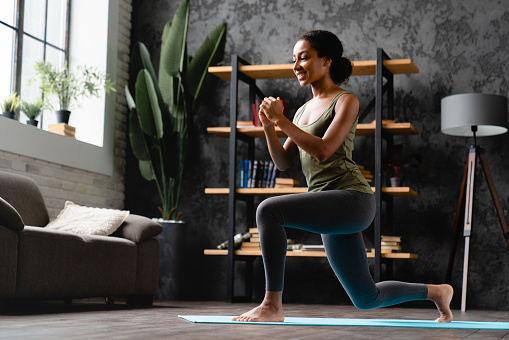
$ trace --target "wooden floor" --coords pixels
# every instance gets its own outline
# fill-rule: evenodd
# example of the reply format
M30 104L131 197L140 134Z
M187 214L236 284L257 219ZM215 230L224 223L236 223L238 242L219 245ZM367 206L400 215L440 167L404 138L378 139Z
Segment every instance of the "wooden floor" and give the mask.
M509 331L494 331L389 328L369 327L333 327L244 325L194 324L178 318L178 315L198 314L203 315L237 315L256 305L251 303L233 304L222 302L196 302L156 301L153 308L139 309L130 308L119 302L113 305L105 305L101 300L77 300L70 307L60 302L47 303L25 304L20 307L5 308L0 314L0 339L321 339L484 339L509 339ZM369 311L361 311L350 306L290 304L285 306L285 316L411 319L433 319L438 316L434 308L385 308ZM455 311L455 320L474 321L498 321L509 322L509 312L469 310L465 314Z

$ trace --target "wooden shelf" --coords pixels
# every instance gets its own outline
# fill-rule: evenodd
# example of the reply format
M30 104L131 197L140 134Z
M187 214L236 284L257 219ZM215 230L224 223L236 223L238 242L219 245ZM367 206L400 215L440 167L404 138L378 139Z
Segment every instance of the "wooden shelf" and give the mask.
M292 187L290 188L239 188L235 190L239 194L258 196L274 196L298 193L307 193L307 187ZM395 197L407 197L416 196L419 194L409 187L382 187L382 193ZM229 188L205 188L205 194L218 195L229 195ZM372 189L375 193L375 189L373 186Z
M287 257L327 257L324 251L287 251ZM383 258L398 259L417 259L419 254L407 253L382 253L381 256ZM261 256L261 250L236 250L234 255L243 256ZM224 256L228 254L228 250L210 249L204 249L204 255L209 255ZM366 253L368 258L373 258L375 254L371 253Z
M239 65L239 71L254 79L281 79L294 78L296 77L293 71L293 64L274 64L270 65ZM395 59L384 61L384 65L388 68L391 73L396 74L402 74L419 73L417 66L413 63L411 59ZM353 67L352 76L372 75L376 75L376 60L369 60L367 61L352 61ZM209 67L209 72L224 80L230 80L231 78L232 66L215 66L213 67Z
M387 123L381 124L384 130L393 135L416 135L420 132L410 123L405 122L401 123ZM265 138L263 127L240 127L236 129L238 132L254 138ZM375 135L375 124L357 124L356 136L370 136ZM208 133L221 137L229 137L231 131L230 127L210 127L206 129ZM276 132L279 138L285 138L286 135L280 128L276 127Z

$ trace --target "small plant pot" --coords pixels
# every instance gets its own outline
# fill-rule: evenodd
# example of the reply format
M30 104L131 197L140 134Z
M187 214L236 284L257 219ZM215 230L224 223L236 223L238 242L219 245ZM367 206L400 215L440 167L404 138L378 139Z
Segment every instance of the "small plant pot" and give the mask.
M39 122L36 120L35 120L30 119L26 121L26 124L29 125L37 127Z
M1 114L5 117L6 117L10 119L14 119L15 116L13 112L4 112Z
M68 124L71 112L67 110L57 110L59 111L55 111L57 119L57 123L63 123Z
M400 187L402 182L400 177L391 177L390 179L391 187Z

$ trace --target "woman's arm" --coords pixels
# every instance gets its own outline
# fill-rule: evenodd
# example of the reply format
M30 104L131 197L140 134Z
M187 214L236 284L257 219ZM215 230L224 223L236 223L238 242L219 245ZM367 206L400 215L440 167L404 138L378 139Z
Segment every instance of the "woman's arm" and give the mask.
M261 107L265 104L264 109L265 116L284 131L290 140L320 162L326 161L340 146L346 138L359 112L359 103L356 97L350 94L344 94L338 100L335 106L335 115L331 123L323 137L314 136L305 132L299 128L284 116L281 110L279 113L277 102L279 100L271 97L265 99Z

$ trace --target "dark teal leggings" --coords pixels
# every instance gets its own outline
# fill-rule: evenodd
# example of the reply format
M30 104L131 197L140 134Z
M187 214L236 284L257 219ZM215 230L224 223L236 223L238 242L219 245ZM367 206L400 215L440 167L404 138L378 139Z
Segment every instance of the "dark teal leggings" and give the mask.
M256 216L259 232L266 279L266 291L283 291L287 241L285 227L294 228L321 234L322 239L330 265L355 306L360 309L371 309L416 300L425 300L427 296L427 288L425 284L408 283L396 281L383 281L375 284L369 271L364 242L361 232L372 223L375 213L375 200L373 195L350 190L333 190L329 191L314 192L273 197L262 201L258 207Z

